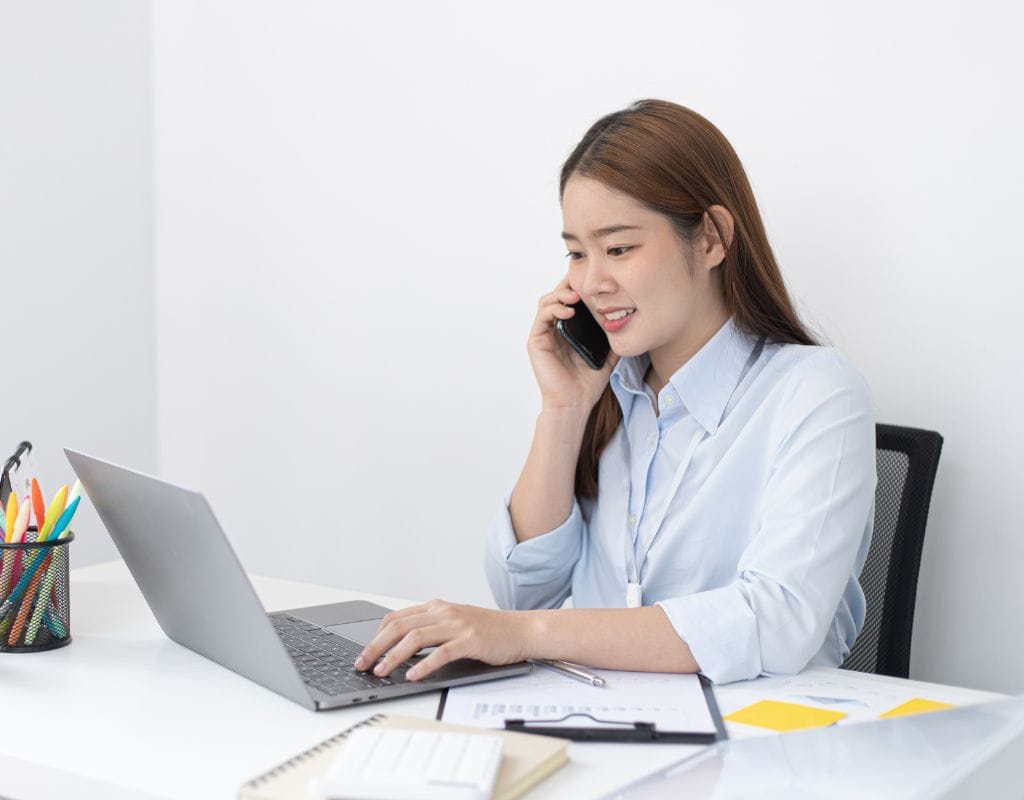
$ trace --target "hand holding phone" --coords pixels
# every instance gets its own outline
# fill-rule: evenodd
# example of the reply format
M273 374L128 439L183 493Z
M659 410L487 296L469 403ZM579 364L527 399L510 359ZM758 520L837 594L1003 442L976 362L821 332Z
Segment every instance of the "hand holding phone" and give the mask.
M540 298L537 314L528 340L527 347L545 407L576 408L588 414L606 387L611 373L619 358L610 348L606 336L571 286L567 274L554 290Z
M556 330L593 369L598 370L602 368L610 350L610 345L606 334L582 300L571 305L576 314L567 319L560 319L556 324Z

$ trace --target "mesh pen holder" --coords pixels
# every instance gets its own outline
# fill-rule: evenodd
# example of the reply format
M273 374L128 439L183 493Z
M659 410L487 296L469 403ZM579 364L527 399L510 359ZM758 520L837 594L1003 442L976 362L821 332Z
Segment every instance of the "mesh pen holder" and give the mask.
M70 643L69 545L75 536L69 530L62 538L36 542L38 534L36 527L29 527L22 543L0 543L0 652L37 652L58 648Z

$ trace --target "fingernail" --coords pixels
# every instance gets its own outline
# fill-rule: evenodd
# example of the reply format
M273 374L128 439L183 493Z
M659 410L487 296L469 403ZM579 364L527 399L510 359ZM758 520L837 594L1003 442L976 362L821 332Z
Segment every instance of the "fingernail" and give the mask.
M378 675L382 675L385 670L383 662L377 665L374 669L374 673Z
M412 669L407 671L406 675L407 679L415 680L420 676L416 669Z
M364 656L361 653L354 662L354 666L358 669L363 669L365 662Z

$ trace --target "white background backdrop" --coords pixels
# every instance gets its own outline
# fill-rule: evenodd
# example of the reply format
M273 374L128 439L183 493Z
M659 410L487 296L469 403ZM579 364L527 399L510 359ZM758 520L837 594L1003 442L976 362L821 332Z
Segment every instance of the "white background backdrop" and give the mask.
M0 407L0 458L5 461L22 439L32 442L34 468L48 500L61 484L75 479L61 448L68 445L98 451L148 470L156 469L156 401L152 160L150 7L145 3L102 0L31 3L0 0L0 318L5 344L0 370L4 376ZM91 506L85 502L73 522L72 565L113 558L117 553Z
M71 102L70 76L118 57L129 61L103 84L115 98L85 115L116 146L86 155L90 171L74 174L74 191L92 199L86 213L117 220L82 246L93 295L66 294L63 306L101 330L112 310L133 309L121 328L92 347L117 378L83 370L73 376L77 396L116 396L65 428L53 422L67 407L14 406L56 434L51 444L76 444L151 469L155 434L161 475L205 490L249 570L401 596L490 603L481 567L482 534L523 465L540 402L524 346L537 299L565 274L557 191L558 168L593 120L646 96L690 105L715 123L732 142L747 169L785 276L810 325L853 357L873 387L878 420L939 430L945 439L922 562L911 676L1006 691L1024 691L1018 576L1024 557L1018 498L1024 448L1015 318L1023 283L1017 238L1022 201L1024 121L1019 95L1021 13L1010 3L862 3L843 11L818 3L571 3L501 10L470 3L388 4L154 1L150 4L102 2L65 59L69 78L42 86L20 76L37 52L4 53L2 87L24 105L39 92L52 103ZM23 143L40 156L25 168L5 131L0 146L26 176L14 188L0 179L0 209L15 208L32 185L60 180L65 169L44 156L62 144ZM34 255L46 280L67 280L74 273L64 255L16 238L10 260L2 249L5 280ZM102 527L83 518L76 564L110 555ZM116 198L95 193L108 172L131 175L129 191ZM2 0L0 22L56 28ZM32 345L41 356L54 351L69 328L42 331ZM66 230L39 205L20 211L28 223ZM117 115L150 114L153 128L124 126ZM107 249L115 247L132 280L120 280ZM99 44L112 23L127 32L122 42ZM26 141L46 119L23 121ZM81 142L80 125L64 138Z

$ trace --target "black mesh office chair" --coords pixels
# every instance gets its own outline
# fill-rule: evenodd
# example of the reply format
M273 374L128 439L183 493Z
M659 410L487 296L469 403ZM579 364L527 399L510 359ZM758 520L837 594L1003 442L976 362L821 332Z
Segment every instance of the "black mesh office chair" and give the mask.
M873 537L860 579L866 598L865 624L843 666L848 669L907 678L909 670L911 640L919 567L932 490L943 440L937 432L905 427L877 424L876 431L877 482Z

